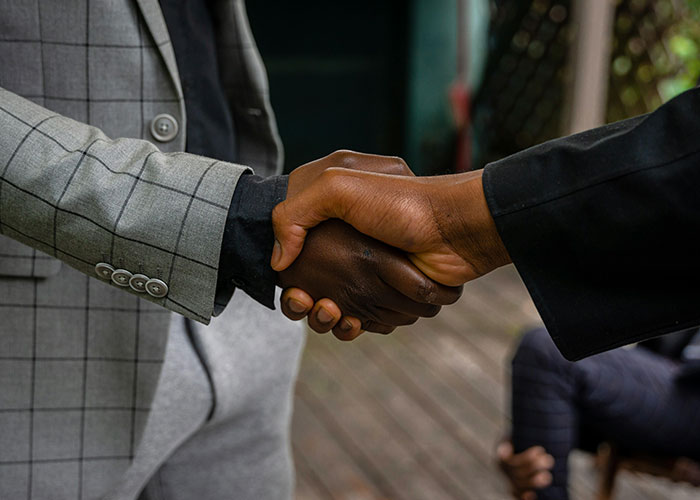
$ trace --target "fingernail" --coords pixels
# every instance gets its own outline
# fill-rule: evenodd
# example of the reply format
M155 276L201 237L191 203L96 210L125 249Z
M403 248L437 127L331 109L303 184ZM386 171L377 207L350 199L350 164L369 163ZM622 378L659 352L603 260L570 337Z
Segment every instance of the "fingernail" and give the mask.
M282 257L282 251L281 246L278 240L275 240L271 258L271 266L274 270L280 262Z
M345 319L346 320L343 320L339 326L342 331L347 332L351 331L353 327L353 325L349 320Z
M287 302L287 305L292 312L299 314L307 312L307 308L304 304L297 300L293 299L289 299Z
M324 324L329 323L333 320L333 316L325 309L324 308L320 308L317 314L317 318L319 322Z

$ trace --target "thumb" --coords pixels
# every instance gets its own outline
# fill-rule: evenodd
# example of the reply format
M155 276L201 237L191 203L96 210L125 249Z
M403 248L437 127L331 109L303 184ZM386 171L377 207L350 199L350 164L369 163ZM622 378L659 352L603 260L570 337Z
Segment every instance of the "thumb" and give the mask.
M327 179L319 179L320 180L298 194L277 205L272 212L272 223L275 239L271 261L271 267L276 271L282 271L291 265L301 252L308 230L323 221L335 216L334 210L338 209L339 199L331 194L332 182Z
M282 271L291 265L301 252L307 232L307 228L302 224L295 221L290 216L290 212L293 213L295 209L295 203L288 201L284 201L276 206L273 211L272 222L275 239L271 260L271 267L276 271Z

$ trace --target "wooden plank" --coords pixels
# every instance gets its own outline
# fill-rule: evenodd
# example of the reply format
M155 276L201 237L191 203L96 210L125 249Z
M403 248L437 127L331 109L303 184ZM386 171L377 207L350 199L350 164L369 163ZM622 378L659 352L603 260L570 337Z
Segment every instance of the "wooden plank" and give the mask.
M463 298L460 307L446 308L436 317L430 320L433 331L433 335L448 338L456 344L462 344L465 349L472 350L475 354L475 360L482 369L501 384L505 384L507 372L505 370L511 347L517 339L511 336L507 344L502 335L502 330L497 321L478 315L478 309L475 309Z
M353 378L361 389L370 393L375 397L375 415L384 414L392 421L391 430L420 460L423 469L430 473L450 494L452 498L467 499L505 498L497 489L498 484L489 473L490 467L471 449L460 444L425 407L414 399L415 393L409 393L405 387L406 381L402 384L397 383L391 368L386 360L381 360L379 365L366 356L358 346L366 342L371 350L373 343L383 339L364 338L354 346L348 346L330 343L324 343L329 355L326 359L331 365L352 367Z
M324 474L322 473L319 477L309 466L303 453L294 448L293 452L296 476L295 495L295 500L325 500L332 497L332 493L326 489L321 478Z
M668 479L655 477L642 474L637 474L626 471L622 471L619 476L615 491L615 495L616 499L626 500L623 495L630 500L638 498L642 498L653 500L662 498L665 500L697 500L700 495L699 490L688 484L684 484L674 483Z
M393 423L387 421L383 414L377 411L375 403L364 394L356 389L352 374L344 366L319 362L319 345L322 339L317 339L309 344L316 347L305 360L303 376L297 387L298 398L303 399L316 414L338 443L373 482L375 486L385 497L398 500L404 499L429 498L439 500L453 499L434 478L423 469L420 459L403 439L398 439L393 430Z
M509 384L509 358L518 339L511 332L538 319L515 269L506 268L468 286L461 301L434 319L423 320L388 337L367 334L353 343L342 343L329 336L310 335L301 370L296 399L298 407L293 424L293 439L299 479L297 491L299 500L313 500L333 498L383 498L395 500L508 499L505 480L494 465L493 452L495 444L508 425L507 393ZM678 500L697 498L697 490L655 478L621 473L616 496L619 500L650 500L659 498ZM594 498L598 480L590 455L576 451L572 456L571 490L572 500Z
M319 420L303 399L297 398L293 423L295 431L294 440L294 449L301 462L307 466L307 476L316 485L316 489L323 493L323 498L365 500L377 500L383 497L376 489L371 479L364 474L352 458L337 444L332 435Z
M450 377L455 384L466 384L470 391L470 398L481 407L486 405L498 413L502 413L506 396L506 390L505 369L499 369L499 375L495 376L489 363L484 363L483 355L474 348L472 343L466 342L462 337L467 334L474 341L473 337L482 333L472 332L452 335L444 328L431 330L424 328L422 321L403 332L397 332L396 337L424 359L427 367L438 367L450 373L445 375Z
M466 311L476 311L478 316L489 318L501 327L496 335L502 337L507 337L517 332L525 325L539 322L539 317L526 289L513 266L506 266L465 285L463 299L458 304ZM448 309L456 309L455 306Z
M490 297L494 298L503 308L507 310L509 315L518 326L527 326L541 323L542 322L538 312L528 292L517 271L513 265L509 265L498 269L478 281L480 293L488 292Z
M465 382L463 378L455 376L445 369L434 359L419 355L417 350L410 349L403 342L376 342L371 345L366 343L361 347L367 357L382 367L384 372L440 423L449 434L483 462L490 461L495 443L502 433L504 420L503 401L498 407L489 403L484 404L474 397L473 386Z

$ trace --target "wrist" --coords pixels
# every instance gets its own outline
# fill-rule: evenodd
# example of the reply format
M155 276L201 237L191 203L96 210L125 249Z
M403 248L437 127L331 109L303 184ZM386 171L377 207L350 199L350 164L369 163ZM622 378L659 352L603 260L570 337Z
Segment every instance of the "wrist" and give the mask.
M451 245L456 253L472 266L481 276L512 261L501 239L488 206L484 192L482 179L483 169L449 177L453 179L441 187L439 197L445 205L436 211L436 220L446 242Z

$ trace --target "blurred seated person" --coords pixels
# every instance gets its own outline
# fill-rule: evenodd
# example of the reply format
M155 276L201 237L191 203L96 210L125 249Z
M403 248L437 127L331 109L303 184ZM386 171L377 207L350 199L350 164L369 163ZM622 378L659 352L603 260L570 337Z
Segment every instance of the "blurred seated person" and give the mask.
M633 348L620 348L590 357L577 362L568 362L559 352L544 327L527 332L523 337L512 361L512 423L511 440L500 443L497 452L500 467L508 478L514 497L523 500L565 500L569 498L567 489L569 453L575 448L594 452L600 442L613 441L623 453L652 455L662 457L684 457L700 461L700 340L700 329L685 330L639 344Z

